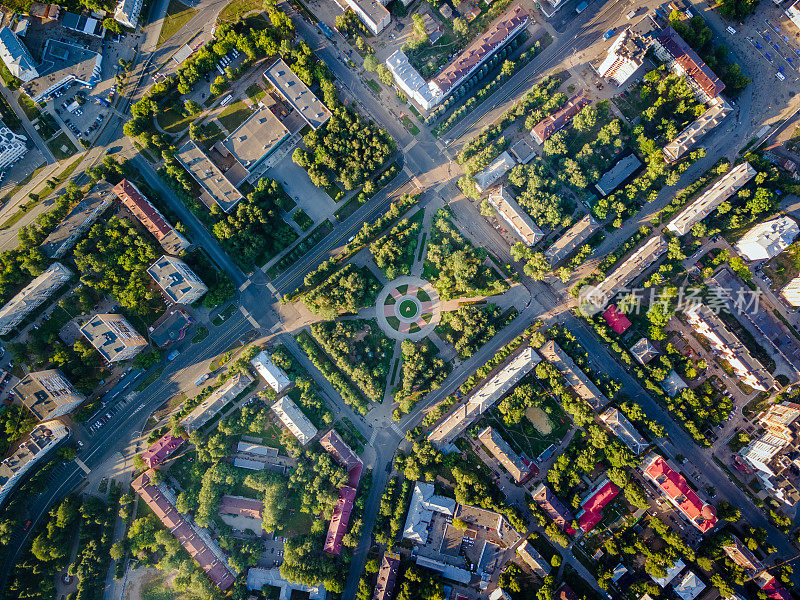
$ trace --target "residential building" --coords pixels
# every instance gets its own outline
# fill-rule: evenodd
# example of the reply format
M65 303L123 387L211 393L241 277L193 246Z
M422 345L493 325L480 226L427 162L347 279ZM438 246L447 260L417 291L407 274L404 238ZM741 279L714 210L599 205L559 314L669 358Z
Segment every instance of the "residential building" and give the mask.
M730 535L731 542L721 547L728 557L735 563L744 569L745 574L749 577L753 577L763 570L764 566L746 546L734 535Z
M192 140L187 140L174 156L201 187L201 199L208 208L215 203L223 212L227 213L244 197L235 186Z
M443 496L435 495L434 484L422 481L417 481L414 487L403 531L403 539L410 539L413 543L423 544L427 542L429 526L434 513L438 513L453 516L456 509L456 504L455 500Z
M794 370L796 377L800 377L800 345L793 331L769 310L766 302L759 302L759 297L727 266L718 271L708 282L711 290L727 305L728 310L757 341L763 347L769 352L771 350L787 363L790 368Z
M504 439L491 427L487 427L478 434L478 438L509 473L519 486L532 476L538 473L538 469L531 460L516 453Z
M497 587L491 592L489 596L489 600L512 600L510 595L506 591L499 587Z
M411 99L418 103L423 109L429 110L439 103L441 98L436 95L429 85L414 67L410 63L407 57L402 50L397 50L385 60L385 65L392 74L397 85L409 99Z
M706 587L706 586L697 576L693 571L687 569L680 581L673 585L673 590L678 597L682 600L695 600Z
M775 387L775 381L773 377L725 325L718 315L714 314L707 306L701 305L686 312L687 321L696 332L703 336L731 367L742 382L752 388L764 391Z
M70 431L64 424L57 420L51 420L37 425L21 442L12 454L4 458L0 464L0 506L4 503L26 475L32 471L36 466L47 461L55 448L70 436Z
M515 159L505 150L488 166L474 176L477 191L482 194L516 165Z
M563 505L546 484L542 483L533 491L532 499L558 526L570 535L574 534L574 530L571 525L573 520L573 516L569 509Z
M587 533L593 529L602 519L602 510L619 494L620 490L614 483L605 478L591 490L582 501L580 505L581 509L576 516L581 530Z
M785 13L789 18L795 25L796 27L800 28L800 0L795 0L789 7L785 9Z
M122 203L156 239L167 253L175 255L179 254L190 246L188 240L173 228L166 219L140 191L134 183L124 179L112 189Z
M298 440L300 444L304 446L315 437L318 431L311 422L305 415L289 397L283 396L272 405L272 409L276 414L281 422Z
M148 448L142 455L144 461L148 468L153 468L164 462L184 441L181 436L174 436L170 433L166 433L152 444Z
M746 259L750 261L770 259L784 251L800 233L800 228L795 220L785 215L759 224L747 232L736 244L736 250Z
M686 565L684 561L680 558L678 558L671 567L666 568L666 573L663 577L656 578L651 575L650 578L662 588L664 588L683 570Z
M796 307L800 307L800 276L793 278L781 291L781 294L789 304Z
M165 295L169 303L189 305L199 300L209 289L184 261L169 255L163 255L146 270Z
M542 144L551 136L562 128L572 120L583 108L591 103L588 92L584 90L571 98L557 111L536 124L531 131L531 135L538 144Z
M659 384L669 397L673 398L679 394L684 389L689 387L683 379L678 374L674 369L671 369L667 376L659 382Z
M14 132L0 120L0 173L15 163L27 153L27 137Z
M62 9L56 4L47 4L35 1L30 3L28 14L32 17L36 17L45 22L47 22L58 19Z
M509 188L505 184L491 190L488 196L488 201L506 223L522 240L528 247L532 246L539 241L544 238L544 233L536 225L531 218L519 205L514 198Z
M181 420L181 424L186 432L188 434L201 428L214 417L229 403L234 401L255 380L248 374L241 371L229 378L229 379L214 391Z
M151 342L159 348L163 349L173 343L183 339L188 329L195 321L190 314L187 306L182 304L174 304L169 306L165 312L151 325L148 328L148 335Z
M471 43L436 76L430 83L432 91L443 99L452 94L461 94L461 87L474 84L488 71L489 65L506 57L509 48L527 27L530 20L528 13L519 5L515 5L493 22L488 29Z
M463 404L459 404L450 414L432 430L427 439L435 444L449 444L481 415L510 390L542 360L531 347L525 347L514 355L497 373L467 398Z
M516 552L533 571L534 573L543 578L550 574L551 566L533 547L526 539L524 543L517 547Z
M7 334L20 324L30 313L41 305L70 279L72 275L71 271L60 263L54 262L40 275L34 279L0 309L0 335Z
M320 439L320 444L333 458L335 462L344 468L348 474L348 484L339 489L339 497L328 530L324 546L325 551L338 556L342 548L343 538L349 523L349 518L353 508L361 473L363 468L363 463L353 451L332 428L327 434Z
M550 340L540 348L541 355L552 364L564 377L567 383L579 397L586 401L596 412L608 404L608 400L590 379L554 341Z
M551 266L554 266L589 239L594 232L600 227L599 223L588 213L572 226L548 248L545 254Z
M294 73L282 59L278 59L264 71L264 79L269 82L292 108L297 111L311 128L316 130L328 121L331 115L328 109Z
M556 594L554 600L579 600L577 593L572 590L565 582L557 589Z
M631 326L631 322L627 317L615 304L611 304L603 314L603 318L615 334L622 335Z
M33 57L27 48L12 29L8 27L3 27L0 31L0 58L8 69L11 75L24 82L28 82L40 76L35 64Z
M712 71L670 25L656 35L653 44L656 56L667 63L670 70L679 75L686 77L699 100L705 103L716 97L724 90L725 86L716 74Z
M653 483L687 519L699 530L704 533L714 528L717 523L716 511L712 505L702 500L697 493L680 473L672 468L663 457L655 453L651 453L639 465L645 478Z
M78 240L111 204L116 196L113 192L113 186L104 180L99 180L84 197L67 215L56 228L48 236L41 245L42 252L47 256L54 259L60 259L70 250L74 247Z
M324 586L320 584L312 586L298 583L290 582L282 578L278 567L267 569L256 567L252 567L248 569L246 586L248 590L261 593L265 585L280 588L278 600L290 600L293 596L298 597L291 592L295 591L300 592L300 595L308 594L309 600L326 600L327 593Z
M114 14L114 19L124 26L132 29L136 29L143 3L143 0L118 0Z
M793 506L799 500L797 488L800 484L800 479L794 473L800 466L800 404L788 402L770 406L757 422L764 431L758 438L754 439L739 453L748 465L753 467L762 484L772 495L786 504Z
M667 225L667 229L679 236L683 236L690 231L695 224L703 220L721 204L746 184L756 175L756 170L746 161L735 167L719 179L703 194L688 205Z
M595 185L600 195L604 197L612 192L639 169L642 165L641 161L634 154L630 154L624 158L617 161L613 167L604 173L600 179Z
M596 286L586 298L590 302L598 309L602 309L620 289L627 287L636 277L641 275L651 266L667 251L668 243L665 237L659 234L651 237L618 266L600 283Z
M360 19L365 24L372 34L376 36L388 26L391 21L391 15L382 2L378 0L345 0L346 5L341 8L350 7Z
M172 492L165 489L164 484L154 484L151 479L152 471L148 470L132 481L131 487L150 508L169 531L184 547L192 558L197 562L214 585L223 590L230 588L236 577L229 564L225 555L206 530L193 523L189 517L184 517L175 506Z
M63 374L58 369L52 369L28 373L13 388L12 393L41 421L57 418L73 411L85 400L85 396L76 390Z
M645 17L634 25L623 30L607 51L606 57L596 68L598 75L609 79L619 86L623 86L642 65L647 51L652 43L653 22L649 17Z
M391 600L392 594L396 581L400 564L400 556L387 550L384 552L378 573L375 588L372 599L375 600Z
M241 516L259 521L263 521L263 502L253 499L240 496L222 495L220 502L219 515L226 515ZM261 523L259 523L259 530L261 527Z
M97 314L92 317L80 328L81 332L108 363L116 362L132 358L148 345L147 340L137 332L124 316L117 314Z
M721 123L732 110L731 106L723 97L718 97L710 101L708 110L690 124L662 149L663 154L669 162L677 161L688 151L707 133Z
M761 589L769 600L792 600L793 597L773 575L768 572L762 572L755 580L756 583Z
M283 370L272 362L271 357L266 351L262 350L250 361L251 365L255 368L256 372L265 380L276 393L281 393L291 385L291 381Z
M599 418L636 456L640 455L649 445L645 438L641 435L620 410L611 406L601 414Z
M656 356L660 353L658 351L648 339L643 337L634 344L629 350L640 364L645 365Z

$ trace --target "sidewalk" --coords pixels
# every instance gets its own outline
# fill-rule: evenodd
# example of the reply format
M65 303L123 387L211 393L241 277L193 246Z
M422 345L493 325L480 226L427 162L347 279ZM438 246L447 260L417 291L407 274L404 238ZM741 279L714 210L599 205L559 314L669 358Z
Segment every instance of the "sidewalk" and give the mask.
M55 158L47 146L33 126L17 102L17 97L21 92L13 92L4 86L0 86L0 92L4 97L13 111L19 119L28 137L41 151L50 163L56 162Z

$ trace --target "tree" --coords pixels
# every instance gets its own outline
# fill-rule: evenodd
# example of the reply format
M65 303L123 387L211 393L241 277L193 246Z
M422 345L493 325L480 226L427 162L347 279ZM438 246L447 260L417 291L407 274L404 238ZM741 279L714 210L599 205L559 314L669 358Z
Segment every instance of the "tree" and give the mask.
M379 78L381 82L388 86L391 86L393 82L393 77L391 73L385 65L381 64L377 68L377 73Z
M538 251L531 254L523 269L525 274L536 281L542 281L550 271L549 262L543 252Z
M125 552L124 546L122 541L115 541L109 550L110 556L114 561L120 560L124 556Z
M228 81L223 75L218 75L211 84L210 88L210 92L213 96L217 96L227 89L229 85Z
M363 62L363 66L366 71L373 72L377 71L379 64L380 64L377 59L374 53L368 53L365 57Z
M189 99L184 102L184 106L187 112L191 115L195 115L199 114L203 110L200 104L194 100Z
M120 34L122 30L120 25L117 21L112 18L107 18L103 20L102 27L109 31L115 34Z
M468 26L462 17L456 17L452 23L453 31L455 34L464 37L468 36L469 30Z
M429 37L426 31L425 23L423 18L421 14L416 13L412 16L413 26L413 30L416 41L420 44L424 44L428 41Z

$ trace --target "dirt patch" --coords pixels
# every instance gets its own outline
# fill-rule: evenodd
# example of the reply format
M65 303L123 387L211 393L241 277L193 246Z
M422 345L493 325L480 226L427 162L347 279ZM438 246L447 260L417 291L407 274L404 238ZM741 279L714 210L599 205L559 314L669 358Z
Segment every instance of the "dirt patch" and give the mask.
M164 573L156 568L148 567L134 570L128 572L128 579L125 596L125 600L169 600L178 596L172 592L172 587L171 580L174 575L166 577Z
M552 431L552 425L548 416L540 407L533 406L526 409L526 416L532 424L541 434L546 435L550 434Z

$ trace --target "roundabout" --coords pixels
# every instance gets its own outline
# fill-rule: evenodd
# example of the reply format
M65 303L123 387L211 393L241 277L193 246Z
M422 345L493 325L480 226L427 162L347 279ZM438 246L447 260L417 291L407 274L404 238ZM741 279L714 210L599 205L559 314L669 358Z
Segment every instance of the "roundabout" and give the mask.
M409 339L413 341L419 340L427 336L439 322L441 316L438 296L430 283L417 277L409 276L402 276L389 283L379 294L376 303L377 320L386 335L393 339Z

